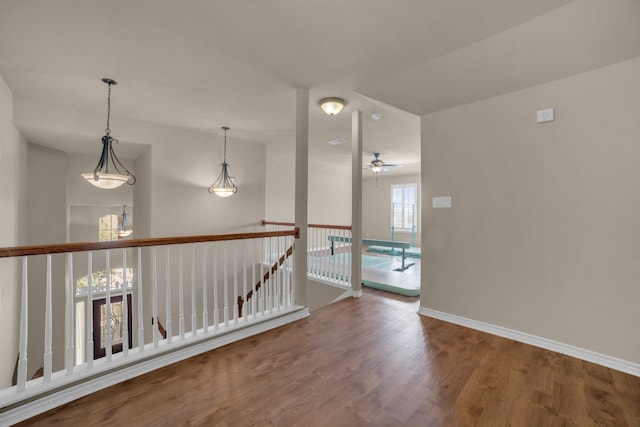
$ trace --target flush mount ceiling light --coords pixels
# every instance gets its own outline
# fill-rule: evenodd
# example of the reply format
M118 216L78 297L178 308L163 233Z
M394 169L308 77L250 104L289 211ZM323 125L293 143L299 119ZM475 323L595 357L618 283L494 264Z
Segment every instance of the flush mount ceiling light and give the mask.
M332 116L339 113L343 109L345 102L343 99L335 97L327 97L329 98L324 98L319 101L320 106L325 113Z
M117 228L117 233L120 238L130 236L133 232L131 224L128 221L126 211L126 205L124 205L122 213L119 218L119 224Z
M101 140L103 145L101 156L97 165L93 172L80 174L86 181L99 188L106 189L112 189L117 188L126 183L130 185L135 184L136 180L135 176L119 161L113 149L113 142L118 143L118 141L110 136L110 108L111 86L118 83L110 78L103 78L102 81L108 85L107 119L105 133Z
M230 166L226 161L226 144L227 132L230 128L225 126L221 128L225 131L224 140L224 153L223 162L221 165L221 170L220 174L216 180L208 189L209 193L213 193L220 197L228 197L234 194L238 191L238 188L233 181L233 178L229 174L228 170Z

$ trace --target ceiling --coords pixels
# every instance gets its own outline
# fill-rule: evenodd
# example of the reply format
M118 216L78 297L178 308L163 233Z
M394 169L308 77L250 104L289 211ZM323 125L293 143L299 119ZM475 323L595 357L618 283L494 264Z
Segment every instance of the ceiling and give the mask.
M637 2L627 0L625 7L595 0L487 0L480 2L469 0L327 0L314 2L295 0L194 0L187 2L148 0L3 0L0 4L0 73L13 93L16 104L16 125L31 142L73 152L97 153L96 142L104 128L107 90L100 79L108 76L118 81L112 92L112 129L123 143L132 143L127 152L132 159L143 150L116 131L118 117L221 135L221 126L230 126L229 136L289 150L295 144L295 88L303 86L310 89L310 156L317 160L350 166L351 111L363 111L365 163L374 151L389 163L403 163L405 168L393 168L388 174L419 173L420 115L556 79L638 53L623 41L637 30L619 30L622 47L614 52L605 46L595 60L590 52L584 60L550 61L540 66L539 56L556 54L559 58L599 25L598 7L617 7L622 15L637 11ZM75 117L82 111L82 121L95 123L95 141L72 120L53 125L43 117L53 110ZM321 111L316 101L329 95L347 99L346 109L332 118ZM586 22L567 35L562 18L576 15ZM549 37L560 43L542 50L535 41L544 41ZM331 147L325 142L339 137L348 143ZM518 53L525 46L529 51L526 61ZM383 114L380 120L370 118L373 112ZM547 30L542 34L534 34L542 25Z

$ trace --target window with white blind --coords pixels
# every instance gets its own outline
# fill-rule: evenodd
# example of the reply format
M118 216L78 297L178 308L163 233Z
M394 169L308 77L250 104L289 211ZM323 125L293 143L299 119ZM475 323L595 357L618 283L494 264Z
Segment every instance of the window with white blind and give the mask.
M417 227L416 220L417 222L417 184L413 184L391 185L391 226L394 231L405 231L409 232L414 231L414 227Z

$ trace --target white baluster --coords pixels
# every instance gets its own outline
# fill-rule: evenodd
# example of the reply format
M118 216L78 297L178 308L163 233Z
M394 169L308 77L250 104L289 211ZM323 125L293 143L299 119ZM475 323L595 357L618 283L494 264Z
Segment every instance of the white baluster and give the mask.
M106 359L109 363L112 359L112 345L111 322L111 279L110 256L110 250L106 250L106 304L105 325L104 323L106 342L101 344L105 345L106 354Z
M123 357L128 356L129 344L129 335L128 331L129 327L128 322L128 311L129 311L127 295L128 288L127 283L126 252L126 248L122 248L122 253L122 321L122 335Z
M89 250L87 264L88 272L88 290L86 306L86 335L87 340L86 349L86 365L88 369L93 367L94 354L93 323L93 282L92 259L93 252Z
M247 256L246 245L246 240L242 240L242 245L243 269L243 287L242 298L246 300L247 294L247 273L246 260ZM246 319L248 312L247 314L248 308L248 301L244 301L243 305L244 309L243 315Z
M290 276L292 280L295 276L295 272L294 271L296 263L295 262L295 257L297 256L295 248L294 249L291 257L291 271ZM295 285L291 285L289 291L289 299L290 297L289 305L293 304L295 301ZM293 247L295 244L295 237L291 237L291 243ZM301 255L306 257L306 254Z
M203 293L203 330L205 333L208 332L208 324L209 320L208 315L208 306L207 297L208 299L207 291L208 287L207 276L207 246L206 241L203 245L203 279L202 283Z
M67 374L71 374L73 372L74 364L74 355L75 351L74 344L74 291L73 268L73 253L67 254L68 264L68 286L66 302L66 312L67 316L66 323L66 334L65 338L66 346L66 357L65 361Z
M252 295L250 307L251 307L251 314L255 317L256 302L257 298L257 293L255 288L256 282L256 273L255 269L256 261L256 239L251 239L251 256L252 270L251 287Z
M166 265L166 273L165 296L165 308L166 324L165 328L167 337L167 341L169 344L172 343L172 328L171 305L171 289L170 266L170 246L166 246L166 257L165 261Z
M155 245L152 248L151 260L152 264L152 308L153 332L153 342L154 348L157 348L159 344L158 336L159 332L158 307L158 294L157 287L158 289L157 278L157 251Z
M224 263L223 268L223 287L224 309L224 321L225 327L228 327L229 321L229 309L228 304L229 300L228 293L228 276L227 272L228 254L228 243L226 240L224 243L224 255L223 259Z
M183 267L183 245L179 245L179 270L178 274L179 278L179 332L180 340L184 340L184 311L183 280L184 276Z
M137 276L138 292L137 296L138 316L138 347L140 352L144 352L144 324L143 301L142 278L142 252L140 246L137 249L138 260L137 258Z
M276 310L280 309L280 294L282 271L282 267L279 262L282 254L281 241L281 237L277 237L275 241L276 247L276 264L277 268L274 277L274 309Z
M52 306L51 295L52 277L51 254L47 254L46 281L45 312L45 331L44 354L44 382L46 383L50 382L52 370Z
M25 390L27 374L27 365L28 360L27 353L28 331L28 260L27 256L23 256L22 261L22 275L20 325L19 351L17 381L17 391L21 392Z
M258 292L259 298L258 303L259 303L258 307L258 311L263 314L265 307L265 297L266 293L265 282L264 278L265 274L264 268L265 264L264 262L265 258L266 240L265 238L262 238L261 250L260 259L261 260L260 265L260 281L261 285L259 293Z
M192 336L197 336L197 327L196 304L195 277L195 244L192 243L191 246L191 306L192 314L191 318Z
M266 282L265 295L265 300L266 306L264 310L268 312L271 311L272 305L272 293L273 295L272 285L274 281L272 269L273 263L273 238L268 238L268 262L267 269L268 267L269 277L268 282Z
M238 274L237 261L238 255L237 240L233 240L233 255L232 253L233 260L233 303L234 301L233 308L233 315L234 323L237 323L238 319L238 302L237 298L238 296Z
M214 242L213 245L213 305L214 303L213 312L214 328L218 330L219 324L219 309L218 286L217 253L217 242Z

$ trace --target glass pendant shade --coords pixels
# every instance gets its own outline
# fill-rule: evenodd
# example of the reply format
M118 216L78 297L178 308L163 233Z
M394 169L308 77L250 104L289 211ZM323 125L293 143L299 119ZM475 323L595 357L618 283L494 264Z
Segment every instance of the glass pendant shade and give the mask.
M329 115L334 115L339 113L343 108L346 102L340 98L332 97L330 98L325 98L319 101L320 106L325 113Z
M221 165L221 171L218 177L215 181L208 189L209 193L215 194L220 197L229 197L236 193L238 189L229 173L230 165L226 161L226 136L229 129L228 127L223 127L225 132L224 143L224 159Z
M101 80L109 85L108 98L107 123L105 134L101 139L103 147L99 161L93 172L80 174L84 179L91 184L99 188L106 189L114 189L119 187L125 183L131 185L135 184L136 180L135 176L120 162L115 153L113 147L113 142L118 143L118 141L109 135L111 131L109 127L110 121L110 104L111 86L117 84L114 80L105 78Z

